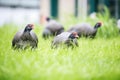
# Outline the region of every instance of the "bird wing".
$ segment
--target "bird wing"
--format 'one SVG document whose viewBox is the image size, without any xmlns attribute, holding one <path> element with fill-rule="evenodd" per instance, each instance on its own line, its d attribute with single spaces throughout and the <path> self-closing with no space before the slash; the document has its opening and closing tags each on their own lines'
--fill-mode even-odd
<svg viewBox="0 0 120 80">
<path fill-rule="evenodd" d="M 53 32 L 54 32 L 64 27 L 59 23 L 56 21 L 53 20 L 49 22 L 46 26 L 46 28 L 47 28 Z"/>
<path fill-rule="evenodd" d="M 82 35 L 90 34 L 94 32 L 94 28 L 92 27 L 91 26 L 91 25 L 87 23 L 82 23 L 84 24 L 81 24 L 76 28 L 78 32 L 84 34 Z"/>
<path fill-rule="evenodd" d="M 17 32 L 14 37 L 12 41 L 12 46 L 16 45 L 14 44 L 18 42 L 19 42 L 22 34 L 23 34 L 23 30 L 21 30 Z"/>
<path fill-rule="evenodd" d="M 38 38 L 36 34 L 32 31 L 31 30 L 30 34 L 33 40 L 37 43 L 38 43 Z"/>
<path fill-rule="evenodd" d="M 71 32 L 75 30 L 75 26 L 71 26 L 68 30 L 68 32 Z"/>
<path fill-rule="evenodd" d="M 54 38 L 53 43 L 57 44 L 55 43 L 61 43 L 65 42 L 68 38 L 70 34 L 69 32 L 64 32 L 58 35 Z"/>
</svg>

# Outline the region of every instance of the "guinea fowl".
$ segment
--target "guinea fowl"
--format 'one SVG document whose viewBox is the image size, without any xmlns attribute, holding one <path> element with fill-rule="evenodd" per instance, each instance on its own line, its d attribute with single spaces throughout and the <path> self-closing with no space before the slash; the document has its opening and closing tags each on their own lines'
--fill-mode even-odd
<svg viewBox="0 0 120 80">
<path fill-rule="evenodd" d="M 87 23 L 79 24 L 76 25 L 72 27 L 67 31 L 69 32 L 77 32 L 79 37 L 83 36 L 86 37 L 94 38 L 96 35 L 98 28 L 101 27 L 102 23 L 101 22 L 97 22 L 99 23 L 96 23 L 94 27 L 92 27 L 88 24 Z"/>
<path fill-rule="evenodd" d="M 52 48 L 54 48 L 58 47 L 59 44 L 63 43 L 67 45 L 68 47 L 71 46 L 73 47 L 74 45 L 77 46 L 78 46 L 78 44 L 77 40 L 78 36 L 76 32 L 71 32 L 73 33 L 67 32 L 62 32 L 62 33 L 56 36 L 52 42 Z"/>
<path fill-rule="evenodd" d="M 63 32 L 64 31 L 64 27 L 59 23 L 58 22 L 47 17 L 46 20 L 48 22 L 44 29 L 44 30 L 42 34 L 43 38 L 45 39 L 49 37 L 50 36 L 55 36 Z"/>
<path fill-rule="evenodd" d="M 32 49 L 37 47 L 38 43 L 38 39 L 35 33 L 31 31 L 33 28 L 34 27 L 33 24 L 28 24 L 25 28 L 24 30 L 20 30 L 20 31 L 16 33 L 12 41 L 12 46 L 14 49 L 18 48 L 25 49 L 30 46 Z"/>
</svg>

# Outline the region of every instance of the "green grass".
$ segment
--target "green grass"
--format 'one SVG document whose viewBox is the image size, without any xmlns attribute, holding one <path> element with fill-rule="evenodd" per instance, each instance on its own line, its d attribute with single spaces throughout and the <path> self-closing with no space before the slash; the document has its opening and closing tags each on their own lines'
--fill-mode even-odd
<svg viewBox="0 0 120 80">
<path fill-rule="evenodd" d="M 100 18 L 95 20 L 89 18 L 85 20 L 93 25 L 98 21 L 102 21 L 103 22 L 103 26 L 99 29 L 95 39 L 88 39 L 82 38 L 78 40 L 79 44 L 79 47 L 74 49 L 62 47 L 62 46 L 57 49 L 51 49 L 50 47 L 52 39 L 53 38 L 51 38 L 47 40 L 42 39 L 41 35 L 43 28 L 42 26 L 38 25 L 36 25 L 34 32 L 36 33 L 39 39 L 38 49 L 32 51 L 29 49 L 25 50 L 15 50 L 11 49 L 11 41 L 14 35 L 21 27 L 16 27 L 20 25 L 16 25 L 10 24 L 3 25 L 3 27 L 0 27 L 0 80 L 120 80 L 120 35 L 116 27 L 115 21 L 116 20 L 108 18 L 110 19 L 105 18 L 105 20 L 103 16 L 100 16 Z M 71 19 L 67 20 L 69 22 L 65 22 L 63 23 L 67 29 L 71 24 L 75 24 L 81 21 L 75 19 L 71 17 Z"/>
</svg>

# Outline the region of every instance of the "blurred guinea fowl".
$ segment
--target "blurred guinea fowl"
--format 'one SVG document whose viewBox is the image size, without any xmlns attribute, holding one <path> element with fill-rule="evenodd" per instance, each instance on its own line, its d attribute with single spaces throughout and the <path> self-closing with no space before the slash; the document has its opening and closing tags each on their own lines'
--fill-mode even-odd
<svg viewBox="0 0 120 80">
<path fill-rule="evenodd" d="M 54 48 L 58 47 L 59 44 L 63 43 L 67 45 L 68 47 L 71 46 L 73 47 L 74 45 L 77 46 L 78 46 L 78 44 L 77 40 L 78 36 L 76 32 L 71 32 L 73 33 L 67 32 L 62 32 L 62 33 L 56 36 L 52 42 L 52 48 Z"/>
<path fill-rule="evenodd" d="M 54 36 L 59 34 L 63 32 L 64 31 L 64 27 L 59 23 L 57 21 L 53 20 L 48 17 L 46 19 L 47 23 L 48 22 L 43 31 L 42 35 L 44 39 L 48 38 L 50 36 Z"/>
<path fill-rule="evenodd" d="M 24 49 L 28 47 L 29 46 L 32 48 L 36 48 L 38 44 L 38 39 L 35 33 L 33 32 L 32 31 L 32 30 L 34 26 L 33 24 L 28 24 L 25 28 L 24 30 L 21 30 L 16 33 L 12 41 L 12 46 L 14 49 L 19 48 Z"/>
<path fill-rule="evenodd" d="M 90 24 L 86 23 L 78 24 L 72 27 L 67 31 L 69 32 L 77 32 L 79 37 L 83 36 L 86 37 L 94 38 L 96 35 L 98 28 L 101 27 L 102 23 L 100 22 L 98 22 L 98 24 L 97 22 L 93 28 Z"/>
</svg>

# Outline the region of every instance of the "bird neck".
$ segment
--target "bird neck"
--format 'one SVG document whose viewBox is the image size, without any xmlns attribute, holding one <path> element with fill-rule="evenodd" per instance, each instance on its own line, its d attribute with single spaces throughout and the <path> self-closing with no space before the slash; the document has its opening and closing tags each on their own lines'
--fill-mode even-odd
<svg viewBox="0 0 120 80">
<path fill-rule="evenodd" d="M 73 39 L 72 38 L 68 38 L 69 41 L 72 42 L 73 42 Z"/>
<path fill-rule="evenodd" d="M 71 34 L 69 37 L 69 39 L 74 39 L 75 37 Z"/>
<path fill-rule="evenodd" d="M 48 23 L 51 19 L 49 18 L 48 18 L 46 19 Z"/>
<path fill-rule="evenodd" d="M 24 33 L 32 31 L 30 30 L 25 28 L 24 31 Z"/>
<path fill-rule="evenodd" d="M 68 37 L 70 41 L 74 41 L 72 40 L 76 38 L 72 35 L 71 35 Z"/>
<path fill-rule="evenodd" d="M 98 29 L 100 27 L 97 23 L 94 27 L 94 29 Z"/>
<path fill-rule="evenodd" d="M 28 31 L 24 31 L 24 32 L 21 37 L 23 40 L 29 40 L 30 38 L 30 32 Z"/>
</svg>

